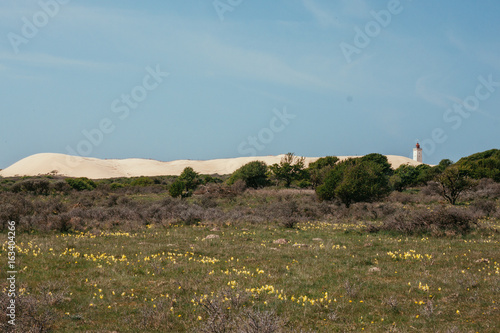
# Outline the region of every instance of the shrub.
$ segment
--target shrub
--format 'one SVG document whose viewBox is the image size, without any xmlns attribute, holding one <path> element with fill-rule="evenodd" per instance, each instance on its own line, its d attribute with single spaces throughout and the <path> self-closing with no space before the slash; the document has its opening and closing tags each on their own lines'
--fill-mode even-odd
<svg viewBox="0 0 500 333">
<path fill-rule="evenodd" d="M 110 188 L 111 190 L 115 190 L 120 189 L 125 187 L 125 185 L 121 183 L 114 182 L 110 184 Z"/>
<path fill-rule="evenodd" d="M 386 218 L 380 228 L 371 228 L 372 231 L 380 230 L 393 231 L 404 234 L 420 234 L 429 233 L 435 235 L 441 235 L 446 232 L 451 233 L 456 233 L 465 234 L 472 230 L 477 223 L 477 219 L 472 212 L 454 207 L 444 208 L 442 207 L 436 210 L 420 209 L 411 211 L 405 210 L 400 211 Z"/>
<path fill-rule="evenodd" d="M 80 177 L 82 178 L 67 178 L 66 181 L 73 189 L 79 191 L 88 190 L 92 190 L 96 188 L 97 186 L 95 182 L 85 177 Z"/>
<path fill-rule="evenodd" d="M 172 197 L 176 198 L 178 197 L 182 197 L 183 194 L 186 187 L 185 183 L 179 179 L 170 185 L 169 189 L 169 193 Z"/>
<path fill-rule="evenodd" d="M 279 164 L 274 164 L 269 167 L 271 171 L 279 182 L 284 182 L 285 187 L 290 187 L 293 180 L 299 180 L 305 178 L 307 172 L 304 170 L 305 166 L 303 157 L 298 157 L 293 154 L 295 153 L 287 153 L 281 160 Z"/>
<path fill-rule="evenodd" d="M 58 180 L 51 185 L 53 191 L 57 193 L 66 194 L 71 190 L 71 186 L 66 182 L 62 180 Z"/>
<path fill-rule="evenodd" d="M 155 183 L 153 179 L 149 177 L 141 177 L 133 179 L 130 185 L 133 186 L 140 186 L 142 187 L 154 185 Z"/>
<path fill-rule="evenodd" d="M 496 211 L 496 202 L 491 200 L 481 199 L 480 199 L 473 202 L 470 207 L 471 211 L 480 217 L 485 217 L 492 216 Z"/>
<path fill-rule="evenodd" d="M 334 198 L 339 198 L 348 208 L 352 202 L 374 201 L 381 198 L 390 192 L 385 167 L 379 163 L 368 160 L 368 161 L 349 159 L 336 166 L 329 174 L 323 185 L 317 188 L 318 197 L 322 200 L 330 200 Z"/>
<path fill-rule="evenodd" d="M 50 182 L 46 179 L 27 179 L 16 183 L 12 185 L 11 190 L 13 193 L 28 192 L 37 195 L 45 195 L 49 194 L 50 190 Z"/>
<path fill-rule="evenodd" d="M 243 180 L 247 187 L 257 188 L 266 186 L 269 182 L 267 176 L 267 167 L 266 163 L 259 161 L 253 161 L 244 165 L 235 171 L 228 180 L 228 184 L 230 185 L 234 184 L 237 180 Z"/>
</svg>

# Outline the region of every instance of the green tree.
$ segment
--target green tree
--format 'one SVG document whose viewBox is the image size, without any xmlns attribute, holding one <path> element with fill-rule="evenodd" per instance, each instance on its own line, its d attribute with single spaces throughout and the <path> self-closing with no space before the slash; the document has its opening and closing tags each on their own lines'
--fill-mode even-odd
<svg viewBox="0 0 500 333">
<path fill-rule="evenodd" d="M 416 185 L 420 185 L 425 184 L 429 181 L 433 180 L 435 178 L 436 174 L 433 173 L 433 168 L 430 166 L 426 164 L 421 164 L 416 167 L 416 171 L 418 172 L 417 178 Z"/>
<path fill-rule="evenodd" d="M 335 190 L 335 195 L 348 207 L 354 202 L 367 202 L 377 200 L 387 195 L 390 191 L 388 180 L 388 178 L 382 165 L 372 161 L 362 161 L 347 168 L 346 169 L 341 182 L 340 182 Z"/>
<path fill-rule="evenodd" d="M 490 178 L 500 183 L 500 150 L 496 149 L 492 149 L 490 150 L 474 154 L 467 157 L 461 158 L 456 164 L 459 166 L 468 167 L 471 171 L 470 176 L 475 179 Z"/>
<path fill-rule="evenodd" d="M 183 182 L 184 182 L 186 191 L 194 191 L 199 183 L 199 179 L 198 178 L 199 174 L 194 171 L 192 167 L 186 167 L 181 174 L 178 179 Z"/>
<path fill-rule="evenodd" d="M 237 180 L 243 180 L 247 187 L 257 188 L 266 186 L 269 182 L 267 175 L 268 168 L 265 162 L 259 161 L 253 161 L 244 165 L 235 171 L 228 180 L 228 184 L 230 185 L 234 184 Z"/>
<path fill-rule="evenodd" d="M 386 195 L 390 192 L 388 178 L 385 167 L 379 163 L 370 160 L 354 159 L 350 158 L 336 165 L 328 174 L 323 184 L 317 187 L 316 192 L 320 200 L 331 200 L 335 198 L 339 199 L 348 207 L 354 202 L 377 200 Z"/>
<path fill-rule="evenodd" d="M 392 188 L 400 192 L 409 186 L 413 186 L 417 184 L 418 180 L 419 173 L 416 167 L 405 164 L 401 164 L 395 171 L 394 169 L 394 174 L 390 178 L 390 183 Z"/>
<path fill-rule="evenodd" d="M 442 172 L 447 168 L 452 165 L 453 165 L 453 161 L 452 161 L 448 159 L 442 159 L 437 166 L 439 171 Z"/>
<path fill-rule="evenodd" d="M 306 174 L 305 169 L 305 158 L 295 156 L 294 153 L 287 153 L 281 160 L 279 164 L 274 164 L 269 167 L 271 171 L 274 175 L 278 181 L 283 181 L 286 187 L 290 187 L 293 180 L 297 180 L 304 179 Z"/>
<path fill-rule="evenodd" d="M 393 174 L 393 169 L 386 156 L 378 153 L 373 153 L 362 156 L 358 159 L 363 162 L 369 161 L 373 162 L 377 164 L 382 168 L 382 172 L 386 175 L 389 176 Z"/>
<path fill-rule="evenodd" d="M 324 180 L 329 172 L 333 169 L 334 165 L 339 161 L 338 157 L 334 156 L 327 156 L 318 159 L 316 162 L 310 163 L 307 169 L 310 179 L 312 186 L 315 188 L 320 185 L 323 184 Z"/>
<path fill-rule="evenodd" d="M 465 168 L 452 165 L 445 169 L 436 179 L 440 186 L 440 192 L 441 196 L 447 200 L 454 206 L 460 195 L 465 191 L 472 188 L 477 183 L 469 177 L 470 169 Z"/>
</svg>

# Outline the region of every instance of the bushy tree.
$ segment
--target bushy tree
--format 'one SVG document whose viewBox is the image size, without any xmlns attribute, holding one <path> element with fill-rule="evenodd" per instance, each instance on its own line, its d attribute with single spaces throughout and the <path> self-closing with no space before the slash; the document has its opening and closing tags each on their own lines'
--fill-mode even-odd
<svg viewBox="0 0 500 333">
<path fill-rule="evenodd" d="M 342 180 L 335 190 L 335 194 L 348 208 L 352 202 L 367 202 L 377 200 L 388 194 L 390 190 L 388 184 L 388 178 L 384 171 L 384 169 L 381 165 L 371 161 L 362 161 L 346 169 Z"/>
<path fill-rule="evenodd" d="M 416 167 L 416 171 L 418 172 L 416 183 L 416 185 L 422 185 L 434 179 L 436 175 L 434 172 L 432 167 L 426 164 L 421 164 Z"/>
<path fill-rule="evenodd" d="M 331 200 L 335 198 L 340 199 L 348 208 L 353 202 L 371 201 L 379 199 L 388 194 L 390 191 L 387 172 L 383 165 L 372 160 L 352 159 L 347 159 L 334 167 L 327 176 L 324 183 L 315 190 L 320 200 Z"/>
<path fill-rule="evenodd" d="M 327 156 L 318 159 L 316 162 L 310 163 L 307 169 L 310 179 L 312 186 L 315 188 L 323 183 L 326 176 L 333 168 L 335 164 L 339 161 L 338 157 L 334 156 Z"/>
<path fill-rule="evenodd" d="M 253 161 L 244 165 L 235 171 L 228 180 L 228 184 L 230 185 L 234 184 L 237 180 L 243 180 L 247 187 L 257 188 L 266 186 L 269 182 L 267 175 L 268 168 L 266 163 L 261 161 Z"/>
<path fill-rule="evenodd" d="M 416 185 L 418 181 L 418 177 L 419 173 L 416 167 L 405 164 L 403 164 L 395 170 L 394 169 L 394 174 L 390 178 L 390 182 L 391 188 L 400 192 L 404 190 L 405 188 Z"/>
<path fill-rule="evenodd" d="M 453 205 L 455 205 L 457 200 L 462 193 L 467 190 L 472 188 L 477 183 L 469 177 L 470 173 L 470 169 L 453 165 L 445 169 L 436 179 L 440 186 L 440 192 L 441 196 L 447 200 Z"/>
<path fill-rule="evenodd" d="M 193 168 L 191 167 L 186 167 L 181 174 L 178 179 L 183 182 L 184 182 L 186 191 L 194 191 L 199 183 L 199 177 L 198 179 L 199 174 L 195 172 Z"/>
<path fill-rule="evenodd" d="M 500 182 L 500 150 L 496 149 L 492 149 L 490 150 L 468 156 L 461 159 L 455 164 L 462 167 L 466 167 L 470 170 L 470 174 L 471 178 L 477 179 L 488 178 L 495 180 L 496 182 Z"/>
<path fill-rule="evenodd" d="M 389 176 L 393 174 L 393 170 L 386 156 L 378 153 L 373 153 L 362 156 L 358 159 L 362 162 L 369 162 L 367 161 L 373 162 L 381 167 L 382 171 L 385 175 Z"/>
<path fill-rule="evenodd" d="M 281 160 L 279 164 L 274 164 L 269 167 L 271 171 L 278 181 L 284 182 L 285 187 L 290 187 L 292 181 L 297 180 L 304 179 L 306 175 L 305 168 L 305 158 L 295 156 L 294 153 L 287 153 Z"/>
</svg>

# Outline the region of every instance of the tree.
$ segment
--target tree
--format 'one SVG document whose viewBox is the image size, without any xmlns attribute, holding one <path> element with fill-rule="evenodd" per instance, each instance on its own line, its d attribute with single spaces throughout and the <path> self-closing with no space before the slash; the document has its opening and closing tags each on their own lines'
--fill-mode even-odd
<svg viewBox="0 0 500 333">
<path fill-rule="evenodd" d="M 340 182 L 335 190 L 335 194 L 348 208 L 352 202 L 369 202 L 379 199 L 388 194 L 390 190 L 388 182 L 388 178 L 383 167 L 379 164 L 372 161 L 362 161 L 347 168 L 346 169 L 341 182 Z"/>
<path fill-rule="evenodd" d="M 316 192 L 320 200 L 331 200 L 335 198 L 340 199 L 348 208 L 353 202 L 368 201 L 372 201 L 381 198 L 390 192 L 388 177 L 385 173 L 386 171 L 382 165 L 373 161 L 357 159 L 348 159 L 334 166 L 327 176 L 323 184 L 317 187 Z"/>
<path fill-rule="evenodd" d="M 197 186 L 199 182 L 198 178 L 199 174 L 194 171 L 192 167 L 186 167 L 181 174 L 178 179 L 183 182 L 184 182 L 185 186 L 186 191 L 193 191 Z"/>
<path fill-rule="evenodd" d="M 490 178 L 496 181 L 496 182 L 500 182 L 500 150 L 496 149 L 489 150 L 471 155 L 470 156 L 461 158 L 456 164 L 459 166 L 463 166 L 469 168 L 471 171 L 470 177 L 475 179 Z"/>
<path fill-rule="evenodd" d="M 227 184 L 232 185 L 238 180 L 243 180 L 247 187 L 256 188 L 265 186 L 268 184 L 267 171 L 268 168 L 265 162 L 259 161 L 253 161 L 244 165 L 234 172 L 229 179 Z"/>
<path fill-rule="evenodd" d="M 281 160 L 279 164 L 274 164 L 269 167 L 271 171 L 278 180 L 278 181 L 282 181 L 285 183 L 285 187 L 290 187 L 292 181 L 295 180 L 303 179 L 306 173 L 304 169 L 305 167 L 305 158 L 295 156 L 294 153 L 287 153 Z"/>
<path fill-rule="evenodd" d="M 320 185 L 323 184 L 324 180 L 329 172 L 333 169 L 333 166 L 340 160 L 335 156 L 327 156 L 318 159 L 316 162 L 310 163 L 307 169 L 313 187 L 315 188 Z"/>
<path fill-rule="evenodd" d="M 453 161 L 452 161 L 448 159 L 442 159 L 437 166 L 439 171 L 443 172 L 447 168 L 452 165 L 453 165 Z"/>
<path fill-rule="evenodd" d="M 425 184 L 429 181 L 433 180 L 435 178 L 436 174 L 433 173 L 433 168 L 430 166 L 426 164 L 421 164 L 416 167 L 416 171 L 418 172 L 417 180 L 416 181 L 416 185 Z"/>
<path fill-rule="evenodd" d="M 440 186 L 440 192 L 441 196 L 447 200 L 453 205 L 455 205 L 457 200 L 462 193 L 476 185 L 476 182 L 469 177 L 470 171 L 469 169 L 452 165 L 445 169 L 436 179 Z"/>
<path fill-rule="evenodd" d="M 399 191 L 399 192 L 403 191 L 407 187 L 416 185 L 419 173 L 416 167 L 405 164 L 403 164 L 395 170 L 393 175 L 390 178 L 391 187 L 395 190 Z"/>
<path fill-rule="evenodd" d="M 359 158 L 361 162 L 369 161 L 373 162 L 377 164 L 382 168 L 382 172 L 386 175 L 389 176 L 393 174 L 392 166 L 391 165 L 388 161 L 387 157 L 384 155 L 377 153 L 372 153 L 363 156 Z"/>
</svg>

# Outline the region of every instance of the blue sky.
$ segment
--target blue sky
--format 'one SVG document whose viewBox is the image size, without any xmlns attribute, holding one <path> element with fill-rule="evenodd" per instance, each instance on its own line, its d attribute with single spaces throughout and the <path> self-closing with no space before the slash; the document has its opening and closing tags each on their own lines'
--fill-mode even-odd
<svg viewBox="0 0 500 333">
<path fill-rule="evenodd" d="M 3 0 L 0 4 L 0 88 L 2 98 L 0 128 L 0 168 L 4 168 L 24 157 L 41 152 L 68 153 L 101 158 L 150 158 L 159 160 L 223 158 L 256 155 L 273 155 L 291 152 L 304 156 L 359 155 L 375 152 L 409 157 L 417 139 L 424 145 L 424 162 L 435 164 L 445 158 L 455 160 L 473 153 L 499 147 L 500 128 L 500 2 L 493 0 L 477 2 L 467 1 L 394 0 L 386 1 L 345 0 L 281 0 L 271 1 L 251 0 L 133 1 Z"/>
</svg>

